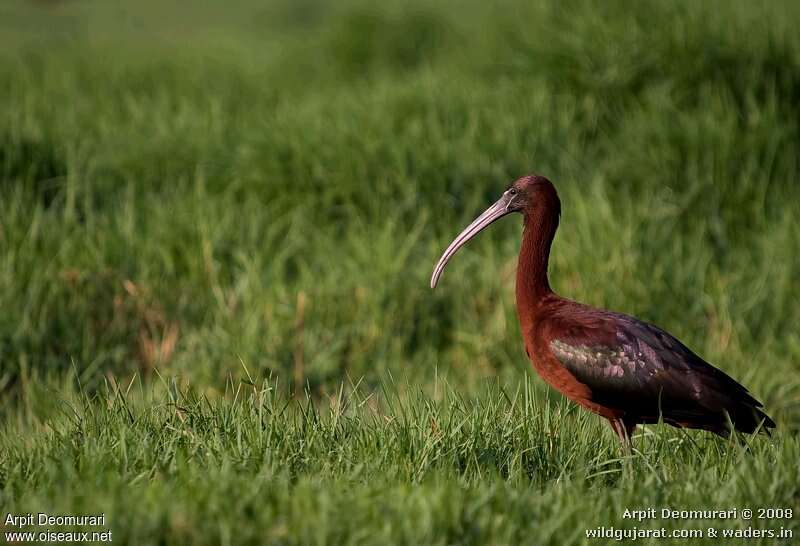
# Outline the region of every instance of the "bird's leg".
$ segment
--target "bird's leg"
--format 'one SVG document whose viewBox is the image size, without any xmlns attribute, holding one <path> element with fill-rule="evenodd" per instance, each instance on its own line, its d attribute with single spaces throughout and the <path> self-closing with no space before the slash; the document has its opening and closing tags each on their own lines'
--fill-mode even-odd
<svg viewBox="0 0 800 546">
<path fill-rule="evenodd" d="M 630 453 L 632 447 L 632 443 L 631 439 L 636 426 L 636 423 L 626 423 L 621 417 L 616 419 L 609 419 L 610 425 L 617 435 L 625 452 Z"/>
</svg>

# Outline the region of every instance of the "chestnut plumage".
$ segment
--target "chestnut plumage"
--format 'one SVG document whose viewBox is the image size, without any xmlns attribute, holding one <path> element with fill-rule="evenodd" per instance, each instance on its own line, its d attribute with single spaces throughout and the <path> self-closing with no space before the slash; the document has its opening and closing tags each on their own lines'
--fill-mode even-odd
<svg viewBox="0 0 800 546">
<path fill-rule="evenodd" d="M 724 436 L 733 428 L 741 432 L 767 431 L 776 425 L 761 409 L 762 405 L 739 383 L 701 358 L 666 331 L 630 316 L 590 307 L 558 296 L 550 288 L 547 273 L 550 248 L 559 223 L 560 201 L 554 185 L 546 177 L 531 175 L 516 180 L 495 203 L 459 234 L 445 251 L 435 267 L 430 286 L 435 287 L 447 262 L 459 249 L 484 228 L 505 215 L 520 212 L 524 220 L 523 238 L 517 267 L 516 290 L 517 311 L 526 351 L 535 369 L 547 383 L 573 401 L 607 419 L 623 444 L 627 444 L 637 425 L 662 421 L 673 426 L 702 429 Z"/>
</svg>

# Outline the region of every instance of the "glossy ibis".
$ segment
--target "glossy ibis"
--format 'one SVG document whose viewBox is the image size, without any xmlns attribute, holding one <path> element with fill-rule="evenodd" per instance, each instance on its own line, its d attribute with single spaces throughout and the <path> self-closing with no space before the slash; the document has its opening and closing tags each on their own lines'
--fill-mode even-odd
<svg viewBox="0 0 800 546">
<path fill-rule="evenodd" d="M 607 419 L 624 445 L 628 445 L 636 425 L 664 421 L 672 426 L 704 429 L 725 437 L 732 428 L 742 432 L 767 431 L 776 425 L 761 409 L 762 405 L 741 385 L 725 373 L 709 364 L 664 330 L 630 316 L 595 308 L 560 297 L 550 289 L 547 272 L 550 248 L 559 223 L 560 201 L 554 185 L 546 177 L 532 175 L 517 179 L 501 197 L 458 235 L 444 252 L 432 273 L 431 288 L 435 287 L 445 266 L 453 255 L 475 235 L 501 217 L 516 212 L 523 214 L 524 229 L 516 276 L 516 295 L 517 311 L 526 351 L 535 369 L 545 381 L 572 401 Z"/>
</svg>

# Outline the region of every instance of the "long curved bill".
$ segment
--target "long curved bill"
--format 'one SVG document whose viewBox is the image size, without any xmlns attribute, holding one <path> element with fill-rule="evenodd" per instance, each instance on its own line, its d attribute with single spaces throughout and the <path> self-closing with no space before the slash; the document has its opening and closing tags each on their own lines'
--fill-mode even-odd
<svg viewBox="0 0 800 546">
<path fill-rule="evenodd" d="M 457 251 L 482 230 L 497 220 L 513 211 L 510 207 L 512 196 L 505 192 L 502 197 L 485 211 L 462 231 L 451 243 L 444 252 L 435 267 L 431 279 L 431 288 L 435 288 L 442 273 L 446 265 L 450 259 Z"/>
</svg>

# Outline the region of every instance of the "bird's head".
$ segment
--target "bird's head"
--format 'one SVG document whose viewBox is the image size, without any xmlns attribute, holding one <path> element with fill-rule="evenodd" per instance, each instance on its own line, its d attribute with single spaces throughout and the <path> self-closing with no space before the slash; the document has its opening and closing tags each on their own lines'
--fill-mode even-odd
<svg viewBox="0 0 800 546">
<path fill-rule="evenodd" d="M 526 222 L 545 208 L 556 213 L 556 219 L 560 211 L 560 203 L 554 186 L 547 178 L 537 175 L 530 175 L 518 179 L 511 184 L 497 201 L 487 209 L 462 231 L 451 243 L 444 252 L 434 269 L 431 280 L 431 288 L 435 288 L 444 268 L 452 256 L 463 246 L 485 228 L 502 217 L 515 212 L 522 213 Z"/>
</svg>

